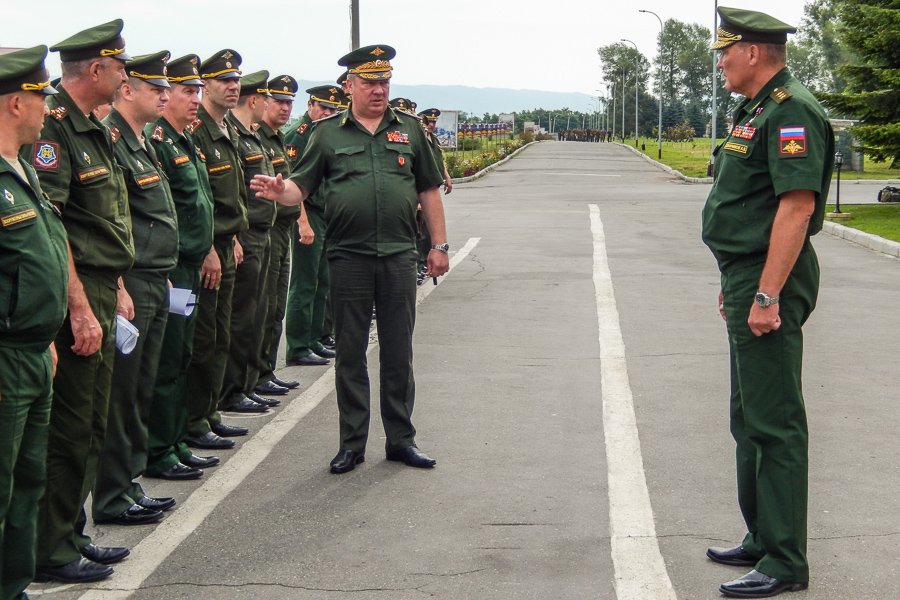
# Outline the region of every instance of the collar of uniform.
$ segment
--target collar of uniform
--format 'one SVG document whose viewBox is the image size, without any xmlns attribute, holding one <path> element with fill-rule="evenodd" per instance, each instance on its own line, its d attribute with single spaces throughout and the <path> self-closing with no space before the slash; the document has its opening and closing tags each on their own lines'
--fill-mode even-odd
<svg viewBox="0 0 900 600">
<path fill-rule="evenodd" d="M 281 141 L 284 135 L 279 131 L 272 128 L 264 121 L 260 121 L 259 126 L 257 132 L 261 137 L 276 138 Z"/>
<path fill-rule="evenodd" d="M 17 156 L 20 165 L 23 165 L 23 169 L 27 178 L 24 182 L 31 188 L 31 192 L 37 196 L 36 190 L 40 189 L 40 185 L 33 170 L 30 165 L 24 162 L 21 158 Z M 4 157 L 0 157 L 0 176 L 4 173 L 8 173 L 18 181 L 22 182 L 21 176 L 17 173 Z"/>
<path fill-rule="evenodd" d="M 787 67 L 784 67 L 769 80 L 746 106 L 751 107 L 756 106 L 770 94 L 777 87 L 783 86 L 791 77 Z"/>
<path fill-rule="evenodd" d="M 132 153 L 140 151 L 144 149 L 142 144 L 123 116 L 116 108 L 112 108 L 108 116 L 105 120 L 108 127 L 113 126 L 117 128 L 121 137 L 128 145 Z"/>
<path fill-rule="evenodd" d="M 247 136 L 253 136 L 253 132 L 247 129 L 235 115 L 230 111 L 226 115 L 226 121 L 232 124 L 236 128 L 240 135 Z"/>
<path fill-rule="evenodd" d="M 209 131 L 211 139 L 215 141 L 221 138 L 225 138 L 231 141 L 231 137 L 223 132 L 215 120 L 201 103 L 199 108 L 197 118 L 207 125 L 207 130 Z M 227 113 L 226 115 L 225 123 L 228 124 Z"/>
<path fill-rule="evenodd" d="M 388 107 L 384 114 L 382 120 L 373 135 L 377 135 L 379 134 L 392 123 L 402 123 L 400 118 L 391 107 Z M 357 120 L 352 113 L 352 100 L 351 105 L 344 113 L 343 116 L 337 117 L 341 119 L 340 125 L 344 126 L 351 122 L 356 126 L 368 131 Z"/>
<path fill-rule="evenodd" d="M 174 141 L 182 139 L 187 139 L 186 132 L 179 131 L 163 116 L 158 119 L 154 124 L 162 127 L 165 134 Z"/>
<path fill-rule="evenodd" d="M 60 84 L 55 86 L 59 93 L 51 97 L 48 101 L 48 106 L 54 108 L 54 104 L 67 108 L 66 118 L 71 119 L 74 128 L 77 132 L 81 133 L 95 129 L 102 130 L 104 126 L 92 113 L 85 115 L 67 92 L 63 86 Z"/>
</svg>

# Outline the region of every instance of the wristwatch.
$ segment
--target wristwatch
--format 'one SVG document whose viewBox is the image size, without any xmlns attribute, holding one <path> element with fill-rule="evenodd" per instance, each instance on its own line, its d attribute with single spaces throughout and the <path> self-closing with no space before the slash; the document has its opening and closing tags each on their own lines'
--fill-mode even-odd
<svg viewBox="0 0 900 600">
<path fill-rule="evenodd" d="M 450 248 L 450 247 L 449 243 L 445 243 L 441 244 L 436 244 L 431 246 L 431 249 L 440 251 L 446 254 L 447 254 Z"/>
<path fill-rule="evenodd" d="M 778 304 L 779 300 L 779 296 L 770 296 L 764 292 L 758 291 L 755 296 L 755 302 L 761 307 L 766 308 L 773 305 Z"/>
</svg>

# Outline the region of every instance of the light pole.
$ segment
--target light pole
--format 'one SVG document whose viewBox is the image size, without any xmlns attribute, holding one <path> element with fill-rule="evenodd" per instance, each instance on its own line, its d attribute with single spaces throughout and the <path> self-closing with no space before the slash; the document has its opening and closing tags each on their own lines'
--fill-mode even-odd
<svg viewBox="0 0 900 600">
<path fill-rule="evenodd" d="M 841 214 L 840 205 L 840 177 L 843 161 L 843 157 L 842 153 L 839 149 L 834 156 L 834 165 L 836 169 L 837 173 L 837 188 L 836 198 L 835 209 L 834 213 Z"/>
<path fill-rule="evenodd" d="M 662 148 L 661 144 L 662 140 L 662 123 L 663 101 L 663 87 L 661 79 L 661 69 L 658 83 L 659 87 L 659 105 L 658 128 L 658 159 L 661 160 L 662 152 Z M 659 20 L 660 26 L 660 37 L 662 37 L 664 28 L 662 20 L 655 12 L 641 9 L 639 9 L 639 13 L 646 13 L 651 14 Z"/>
<path fill-rule="evenodd" d="M 712 83 L 711 106 L 712 111 L 711 120 L 711 136 L 710 167 L 713 163 L 713 155 L 715 151 L 717 140 L 716 132 L 717 110 L 717 71 L 716 67 L 717 59 L 716 51 L 712 50 Z M 714 0 L 714 16 L 712 32 L 712 41 L 714 44 L 717 38 L 718 14 L 718 0 Z"/>
<path fill-rule="evenodd" d="M 359 40 L 360 36 L 359 23 L 359 0 L 351 0 L 351 50 L 355 50 L 359 48 Z"/>
<path fill-rule="evenodd" d="M 635 138 L 635 148 L 638 147 L 638 94 L 639 89 L 638 86 L 639 80 L 638 75 L 640 51 L 638 49 L 636 43 L 630 40 L 622 38 L 621 41 L 631 43 L 634 47 L 636 52 L 635 59 L 635 128 L 634 132 Z"/>
</svg>

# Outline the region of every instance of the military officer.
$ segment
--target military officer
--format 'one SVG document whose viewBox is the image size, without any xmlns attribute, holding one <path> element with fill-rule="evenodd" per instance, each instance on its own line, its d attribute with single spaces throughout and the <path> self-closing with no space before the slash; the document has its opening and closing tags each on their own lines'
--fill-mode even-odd
<svg viewBox="0 0 900 600">
<path fill-rule="evenodd" d="M 285 326 L 287 346 L 286 361 L 288 365 L 324 365 L 335 355 L 334 351 L 324 346 L 320 339 L 329 332 L 324 331 L 324 325 L 329 287 L 327 264 L 325 254 L 325 210 L 322 193 L 314 193 L 304 201 L 307 218 L 314 236 L 304 236 L 297 225 L 292 245 L 290 286 Z M 308 98 L 307 109 L 297 127 L 286 136 L 286 142 L 290 144 L 295 166 L 299 163 L 299 157 L 305 149 L 315 123 L 334 114 L 340 107 L 345 98 L 340 89 L 333 85 L 325 85 L 307 89 Z"/>
<path fill-rule="evenodd" d="M 234 441 L 226 437 L 246 435 L 247 428 L 224 424 L 217 409 L 230 347 L 231 309 L 236 267 L 243 259 L 243 250 L 236 235 L 247 229 L 247 194 L 234 126 L 226 118 L 227 111 L 237 105 L 240 93 L 241 57 L 235 50 L 227 49 L 215 53 L 200 65 L 201 80 L 206 84 L 197 118 L 188 128 L 206 162 L 207 171 L 214 202 L 214 242 L 201 267 L 201 288 L 192 356 L 187 378 L 187 393 L 189 416 L 187 444 L 195 448 L 226 449 L 234 447 Z"/>
<path fill-rule="evenodd" d="M 147 447 L 147 425 L 168 311 L 168 274 L 176 264 L 178 241 L 175 209 L 168 183 L 158 164 L 157 156 L 145 138 L 143 130 L 146 124 L 159 118 L 168 102 L 170 86 L 166 77 L 167 50 L 137 57 L 126 63 L 128 79 L 118 92 L 111 111 L 103 121 L 111 133 L 116 161 L 124 171 L 135 244 L 135 263 L 120 283 L 120 314 L 131 321 L 139 333 L 135 346 L 128 354 L 116 352 L 108 414 L 107 433 L 92 493 L 92 514 L 95 522 L 133 525 L 156 522 L 176 503 L 173 498 L 154 498 L 147 496 L 137 479 L 146 467 Z"/>
<path fill-rule="evenodd" d="M 51 416 L 47 463 L 47 490 L 40 504 L 36 579 L 75 582 L 93 581 L 110 576 L 112 569 L 106 565 L 123 559 L 128 549 L 96 547 L 85 533 L 86 515 L 82 507 L 94 482 L 98 458 L 103 445 L 115 348 L 115 320 L 119 279 L 133 264 L 134 254 L 126 184 L 114 157 L 109 131 L 90 111 L 110 101 L 126 79 L 124 41 L 121 35 L 123 22 L 119 19 L 79 32 L 50 49 L 60 52 L 63 72 L 58 94 L 48 102 L 51 108 L 39 140 L 25 151 L 39 175 L 43 190 L 61 210 L 70 245 L 68 315 L 55 343 L 59 357 Z"/>
<path fill-rule="evenodd" d="M 46 96 L 56 94 L 44 65 L 48 51 L 45 45 L 0 55 L 0 175 L 0 289 L 7 291 L 0 298 L 0 380 L 3 384 L 0 394 L 0 579 L 0 599 L 26 598 L 24 591 L 34 577 L 38 503 L 45 490 L 47 441 L 52 393 L 52 379 L 56 366 L 56 354 L 53 341 L 65 319 L 68 275 L 68 255 L 65 230 L 58 212 L 49 202 L 29 161 L 18 156 L 21 146 L 34 143 L 39 137 L 47 110 Z"/>
<path fill-rule="evenodd" d="M 706 555 L 717 563 L 754 567 L 747 575 L 721 585 L 720 592 L 729 597 L 765 597 L 808 587 L 809 573 L 807 553 L 808 432 L 801 384 L 802 326 L 816 305 L 820 269 L 809 238 L 821 229 L 833 166 L 834 134 L 822 109 L 810 92 L 785 69 L 786 38 L 796 29 L 768 15 L 754 11 L 718 7 L 721 22 L 713 48 L 720 51 L 717 66 L 722 72 L 726 89 L 744 96 L 734 114 L 734 126 L 715 154 L 715 180 L 702 214 L 703 239 L 717 260 L 721 276 L 719 311 L 726 322 L 731 360 L 731 430 L 736 443 L 738 499 L 748 532 L 736 548 L 709 548 Z"/>
<path fill-rule="evenodd" d="M 440 143 L 435 133 L 438 118 L 442 112 L 436 108 L 431 108 L 420 112 L 417 116 L 421 119 L 428 142 L 440 171 L 442 172 L 444 190 L 445 194 L 450 194 L 452 190 L 452 181 L 443 159 Z M 419 223 L 420 233 L 417 244 L 419 255 L 419 271 L 417 275 L 417 283 L 421 285 L 425 280 L 424 272 L 426 259 L 431 246 L 431 238 L 424 220 L 421 215 L 421 211 L 417 211 L 417 219 Z"/>
<path fill-rule="evenodd" d="M 160 168 L 168 179 L 177 214 L 178 236 L 178 257 L 176 266 L 168 275 L 173 288 L 200 295 L 200 269 L 213 244 L 213 196 L 210 188 L 205 157 L 186 128 L 197 119 L 200 102 L 200 91 L 204 85 L 199 76 L 199 57 L 193 53 L 168 62 L 167 79 L 171 85 L 170 99 L 161 118 L 146 127 L 145 132 L 158 157 Z M 145 476 L 173 480 L 197 479 L 203 475 L 202 469 L 216 466 L 221 461 L 216 456 L 196 457 L 182 439 L 187 433 L 186 377 L 192 354 L 198 310 L 194 309 L 188 314 L 170 314 L 166 326 L 153 394 L 149 420 L 149 447 Z"/>
<path fill-rule="evenodd" d="M 237 267 L 233 297 L 229 357 L 219 401 L 219 409 L 237 412 L 266 412 L 268 407 L 280 404 L 279 400 L 259 396 L 254 390 L 258 380 L 264 329 L 268 305 L 267 278 L 271 251 L 269 233 L 275 221 L 275 204 L 248 194 L 247 204 L 249 228 L 238 233 L 238 239 L 243 251 L 243 262 Z M 243 76 L 240 80 L 240 95 L 238 103 L 225 118 L 237 133 L 237 144 L 242 166 L 243 180 L 246 186 L 255 174 L 275 175 L 271 160 L 256 132 L 256 124 L 262 121 L 268 104 L 268 71 L 259 71 Z"/>
<path fill-rule="evenodd" d="M 332 473 L 347 473 L 364 461 L 369 421 L 369 385 L 366 356 L 373 305 L 378 307 L 377 329 L 380 341 L 381 413 L 386 433 L 386 458 L 420 468 L 432 468 L 436 461 L 417 449 L 411 417 L 415 394 L 412 367 L 412 335 L 415 316 L 415 214 L 417 202 L 421 203 L 436 245 L 428 257 L 429 274 L 439 276 L 449 270 L 443 208 L 438 187 L 442 181 L 417 119 L 387 106 L 394 49 L 384 44 L 357 49 L 340 59 L 339 65 L 348 67 L 352 99 L 348 111 L 318 122 L 297 168 L 289 179 L 256 176 L 252 188 L 262 196 L 294 204 L 324 185 L 330 278 L 337 344 L 336 387 L 340 420 L 340 450 L 329 465 Z"/>
</svg>

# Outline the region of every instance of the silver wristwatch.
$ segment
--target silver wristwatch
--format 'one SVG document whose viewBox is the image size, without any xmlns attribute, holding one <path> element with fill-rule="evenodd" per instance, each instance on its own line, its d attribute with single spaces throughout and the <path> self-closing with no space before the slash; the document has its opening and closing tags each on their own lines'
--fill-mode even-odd
<svg viewBox="0 0 900 600">
<path fill-rule="evenodd" d="M 436 244 L 431 246 L 431 249 L 440 251 L 446 254 L 448 253 L 450 247 L 449 243 L 444 243 L 442 244 Z"/>
<path fill-rule="evenodd" d="M 770 296 L 764 292 L 758 291 L 755 296 L 755 302 L 761 307 L 766 308 L 773 305 L 778 304 L 779 300 L 779 296 Z"/>
</svg>

